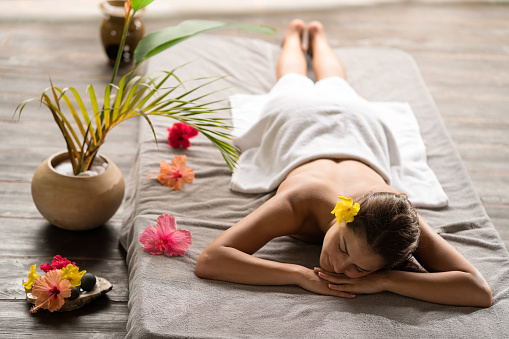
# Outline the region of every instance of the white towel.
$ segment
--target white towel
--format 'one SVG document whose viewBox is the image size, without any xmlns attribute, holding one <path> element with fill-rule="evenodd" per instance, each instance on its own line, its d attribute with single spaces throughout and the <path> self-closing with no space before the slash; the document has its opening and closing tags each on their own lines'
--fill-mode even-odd
<svg viewBox="0 0 509 339">
<path fill-rule="evenodd" d="M 418 124 L 409 104 L 397 102 L 368 102 L 357 95 L 347 82 L 338 77 L 328 78 L 314 84 L 310 79 L 296 74 L 289 74 L 280 79 L 270 93 L 258 95 L 238 94 L 230 97 L 234 129 L 235 142 L 241 150 L 238 166 L 232 176 L 230 187 L 233 191 L 248 193 L 265 193 L 274 190 L 284 180 L 291 170 L 308 161 L 321 158 L 356 159 L 367 164 L 380 174 L 389 185 L 408 195 L 410 201 L 417 207 L 442 207 L 448 205 L 448 199 L 435 175 L 427 163 L 425 147 L 420 134 Z"/>
</svg>

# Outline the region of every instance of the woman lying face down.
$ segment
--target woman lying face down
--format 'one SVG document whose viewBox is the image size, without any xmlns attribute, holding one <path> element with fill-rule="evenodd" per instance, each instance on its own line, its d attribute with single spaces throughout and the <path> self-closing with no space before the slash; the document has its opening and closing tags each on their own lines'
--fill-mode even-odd
<svg viewBox="0 0 509 339">
<path fill-rule="evenodd" d="M 489 307 L 492 302 L 491 290 L 484 278 L 463 256 L 440 236 L 420 217 L 406 197 L 387 184 L 380 174 L 364 162 L 353 159 L 330 159 L 325 158 L 311 161 L 294 169 L 279 186 L 275 195 L 258 208 L 224 232 L 209 245 L 198 258 L 195 271 L 199 277 L 253 285 L 295 285 L 314 293 L 352 299 L 357 295 L 388 291 L 409 297 L 431 302 L 451 305 Z M 307 64 L 303 51 L 312 52 L 314 72 L 318 81 L 327 78 L 344 82 L 346 75 L 342 64 L 327 42 L 322 24 L 312 21 L 308 26 L 309 45 L 304 48 L 302 38 L 306 26 L 301 20 L 293 20 L 285 35 L 277 70 L 278 80 L 291 73 L 306 76 Z M 252 255 L 272 239 L 282 236 L 292 236 L 298 239 L 323 243 L 318 268 L 312 269 L 296 264 L 283 263 L 257 257 Z M 401 270 L 395 269 L 405 265 L 410 258 L 415 258 L 424 269 L 420 270 Z M 344 195 L 338 204 L 338 194 Z"/>
<path fill-rule="evenodd" d="M 279 193 L 238 223 L 223 233 L 206 248 L 197 260 L 196 273 L 199 277 L 255 285 L 296 285 L 315 293 L 353 299 L 357 295 L 387 291 L 422 300 L 449 305 L 486 307 L 491 306 L 491 292 L 489 286 L 477 270 L 449 244 L 435 232 L 417 214 L 405 196 L 389 192 L 368 193 L 360 199 L 360 209 L 352 222 L 346 223 L 342 220 L 338 225 L 336 217 L 329 218 L 327 231 L 323 232 L 322 220 L 313 216 L 314 211 L 324 209 L 317 201 L 304 203 L 302 196 L 287 200 L 288 194 L 284 191 Z M 273 238 L 288 235 L 301 239 L 315 240 L 320 233 L 324 238 L 318 268 L 310 269 L 300 265 L 277 262 L 252 256 L 255 252 Z M 413 254 L 425 270 L 413 270 L 409 271 L 390 269 L 405 263 Z M 312 224 L 318 225 L 313 232 Z"/>
</svg>

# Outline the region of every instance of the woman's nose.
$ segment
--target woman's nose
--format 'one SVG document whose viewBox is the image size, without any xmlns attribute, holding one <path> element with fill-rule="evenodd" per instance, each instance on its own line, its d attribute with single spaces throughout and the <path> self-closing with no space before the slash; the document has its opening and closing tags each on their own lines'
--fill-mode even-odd
<svg viewBox="0 0 509 339">
<path fill-rule="evenodd" d="M 343 262 L 336 262 L 334 266 L 334 269 L 336 273 L 345 273 L 346 270 L 349 264 L 345 261 L 341 261 Z"/>
</svg>

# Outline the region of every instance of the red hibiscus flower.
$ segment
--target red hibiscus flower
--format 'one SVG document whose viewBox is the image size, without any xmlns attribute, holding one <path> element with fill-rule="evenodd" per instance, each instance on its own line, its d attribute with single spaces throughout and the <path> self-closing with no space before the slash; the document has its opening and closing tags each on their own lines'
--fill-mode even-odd
<svg viewBox="0 0 509 339">
<path fill-rule="evenodd" d="M 53 260 L 51 264 L 49 262 L 40 265 L 41 270 L 42 270 L 46 273 L 52 270 L 64 268 L 65 267 L 69 264 L 76 266 L 76 263 L 74 262 L 71 263 L 67 258 L 63 258 L 59 255 L 56 255 Z"/>
<path fill-rule="evenodd" d="M 169 133 L 168 138 L 169 144 L 171 147 L 178 148 L 183 147 L 181 148 L 187 149 L 191 145 L 189 139 L 195 137 L 198 133 L 198 131 L 192 127 L 182 122 L 178 122 L 173 124 L 172 128 L 168 128 Z"/>
</svg>

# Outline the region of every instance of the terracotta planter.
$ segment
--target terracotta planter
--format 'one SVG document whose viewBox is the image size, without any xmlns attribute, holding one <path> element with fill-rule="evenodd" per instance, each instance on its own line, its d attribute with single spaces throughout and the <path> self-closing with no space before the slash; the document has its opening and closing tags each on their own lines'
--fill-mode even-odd
<svg viewBox="0 0 509 339">
<path fill-rule="evenodd" d="M 117 166 L 110 160 L 101 154 L 97 156 L 109 164 L 102 174 L 94 176 L 73 176 L 60 174 L 54 169 L 57 165 L 68 158 L 68 152 L 64 151 L 53 155 L 47 159 L 39 166 L 34 174 L 31 187 L 33 200 L 40 213 L 51 223 L 61 228 L 69 230 L 88 230 L 104 224 L 115 214 L 122 202 L 125 186 L 122 174 Z"/>
</svg>

